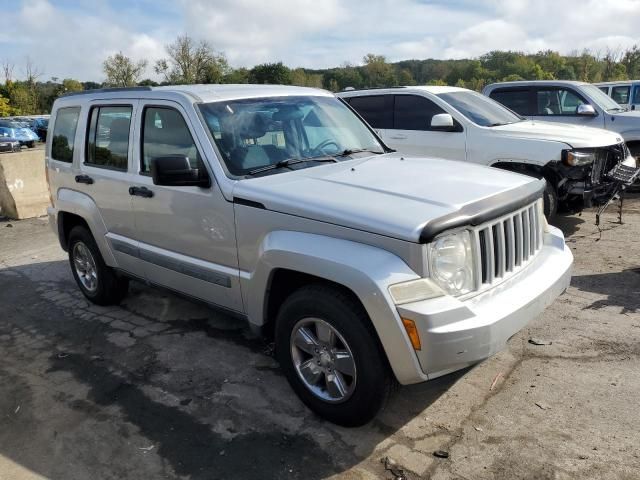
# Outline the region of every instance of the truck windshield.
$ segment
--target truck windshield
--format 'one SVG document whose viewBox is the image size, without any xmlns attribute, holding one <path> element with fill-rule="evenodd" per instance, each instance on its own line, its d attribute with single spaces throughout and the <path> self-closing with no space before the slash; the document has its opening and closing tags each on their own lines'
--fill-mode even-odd
<svg viewBox="0 0 640 480">
<path fill-rule="evenodd" d="M 199 108 L 230 173 L 237 176 L 246 176 L 258 173 L 271 174 L 299 168 L 321 165 L 328 156 L 338 162 L 357 154 L 385 153 L 384 147 L 362 121 L 340 101 L 334 97 L 308 96 L 290 96 L 234 100 L 200 104 Z"/>
<path fill-rule="evenodd" d="M 585 84 L 580 86 L 580 87 L 591 99 L 597 105 L 605 111 L 625 111 L 626 109 L 621 106 L 605 93 L 601 90 L 593 85 L 589 84 Z"/>
<path fill-rule="evenodd" d="M 525 119 L 493 100 L 476 92 L 461 90 L 438 94 L 436 95 L 446 102 L 475 124 L 485 127 L 490 127 L 504 125 L 519 122 Z"/>
</svg>

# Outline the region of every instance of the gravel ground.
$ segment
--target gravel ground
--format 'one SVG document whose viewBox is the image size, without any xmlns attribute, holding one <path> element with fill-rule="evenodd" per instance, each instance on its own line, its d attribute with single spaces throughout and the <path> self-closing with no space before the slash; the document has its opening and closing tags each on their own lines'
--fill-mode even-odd
<svg viewBox="0 0 640 480">
<path fill-rule="evenodd" d="M 594 225 L 594 211 L 560 217 L 557 223 L 564 231 L 576 258 L 572 287 L 541 316 L 511 340 L 507 349 L 476 367 L 420 385 L 399 389 L 386 409 L 373 423 L 359 429 L 345 429 L 323 422 L 305 409 L 289 388 L 264 342 L 251 336 L 245 326 L 198 303 L 135 282 L 122 306 L 105 308 L 88 304 L 76 288 L 65 256 L 44 218 L 0 224 L 0 480 L 189 478 L 194 479 L 393 479 L 395 474 L 380 461 L 389 456 L 408 479 L 640 479 L 640 417 L 637 413 L 640 394 L 640 194 L 626 200 L 624 224 L 618 225 L 613 207 L 604 215 L 601 236 Z M 553 343 L 536 347 L 527 341 L 533 337 Z M 449 452 L 449 459 L 435 458 L 436 449 Z"/>
</svg>

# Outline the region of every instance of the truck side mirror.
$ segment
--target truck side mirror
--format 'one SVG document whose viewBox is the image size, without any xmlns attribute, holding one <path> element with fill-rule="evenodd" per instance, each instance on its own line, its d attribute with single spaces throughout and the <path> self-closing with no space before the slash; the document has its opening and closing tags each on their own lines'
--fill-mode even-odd
<svg viewBox="0 0 640 480">
<path fill-rule="evenodd" d="M 450 114 L 446 113 L 438 114 L 433 116 L 431 122 L 431 126 L 430 124 L 432 130 L 443 131 L 454 131 L 455 129 L 453 118 Z"/>
<path fill-rule="evenodd" d="M 582 104 L 578 106 L 576 110 L 576 114 L 582 116 L 596 116 L 597 114 L 594 107 L 592 105 L 588 104 Z"/>
<path fill-rule="evenodd" d="M 154 185 L 175 186 L 196 186 L 206 188 L 211 187 L 211 182 L 206 170 L 191 167 L 188 157 L 183 155 L 171 155 L 167 156 L 156 157 L 151 159 L 151 172 Z"/>
</svg>

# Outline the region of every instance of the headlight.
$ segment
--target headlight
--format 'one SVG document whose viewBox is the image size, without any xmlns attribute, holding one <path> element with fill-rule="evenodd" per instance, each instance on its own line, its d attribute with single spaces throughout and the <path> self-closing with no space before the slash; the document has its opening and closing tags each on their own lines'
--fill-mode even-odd
<svg viewBox="0 0 640 480">
<path fill-rule="evenodd" d="M 567 150 L 565 157 L 565 163 L 570 166 L 581 166 L 590 164 L 594 162 L 596 158 L 596 153 L 593 151 L 589 151 Z"/>
<path fill-rule="evenodd" d="M 457 233 L 442 236 L 429 245 L 429 256 L 430 276 L 441 288 L 451 295 L 458 296 L 471 292 L 474 288 L 473 256 L 469 231 L 462 231 Z"/>
</svg>

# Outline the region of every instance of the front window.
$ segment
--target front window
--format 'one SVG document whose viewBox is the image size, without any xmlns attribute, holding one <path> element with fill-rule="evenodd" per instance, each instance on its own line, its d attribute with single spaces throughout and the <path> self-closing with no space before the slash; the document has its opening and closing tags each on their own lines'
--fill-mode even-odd
<svg viewBox="0 0 640 480">
<path fill-rule="evenodd" d="M 626 110 L 617 103 L 610 97 L 595 86 L 588 84 L 584 84 L 579 87 L 599 106 L 606 111 L 622 111 Z"/>
<path fill-rule="evenodd" d="M 235 100 L 201 104 L 200 110 L 216 144 L 230 173 L 237 176 L 251 175 L 255 173 L 279 173 L 287 170 L 313 166 L 324 160 L 339 161 L 359 152 L 383 153 L 383 147 L 366 125 L 341 102 L 333 97 L 275 97 Z M 281 164 L 283 168 L 263 169 Z M 296 161 L 295 166 L 286 164 Z"/>
<path fill-rule="evenodd" d="M 461 90 L 438 94 L 436 95 L 446 102 L 475 124 L 485 127 L 490 127 L 503 125 L 520 122 L 523 118 L 495 101 L 487 97 L 476 92 Z"/>
<path fill-rule="evenodd" d="M 624 105 L 629 103 L 630 86 L 616 86 L 612 88 L 611 93 L 611 98 L 619 104 Z"/>
</svg>

